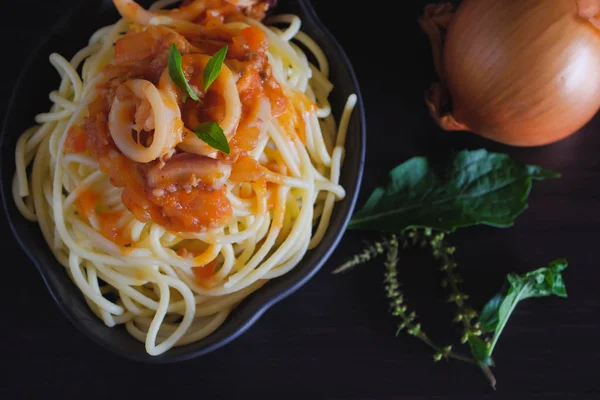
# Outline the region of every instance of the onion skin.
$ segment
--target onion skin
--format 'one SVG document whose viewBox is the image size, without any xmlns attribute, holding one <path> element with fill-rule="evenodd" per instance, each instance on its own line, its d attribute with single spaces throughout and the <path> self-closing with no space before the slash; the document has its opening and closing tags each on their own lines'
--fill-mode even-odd
<svg viewBox="0 0 600 400">
<path fill-rule="evenodd" d="M 580 17 L 588 19 L 595 18 L 600 12 L 600 0 L 577 0 L 578 9 Z"/>
<path fill-rule="evenodd" d="M 586 19 L 579 15 L 578 3 L 573 0 L 464 0 L 450 21 L 445 41 L 440 71 L 442 83 L 428 100 L 433 115 L 444 129 L 471 131 L 494 141 L 515 146 L 540 146 L 558 141 L 574 133 L 584 126 L 600 110 L 600 32 Z M 440 110 L 445 90 L 452 101 L 452 114 L 441 115 Z"/>
</svg>

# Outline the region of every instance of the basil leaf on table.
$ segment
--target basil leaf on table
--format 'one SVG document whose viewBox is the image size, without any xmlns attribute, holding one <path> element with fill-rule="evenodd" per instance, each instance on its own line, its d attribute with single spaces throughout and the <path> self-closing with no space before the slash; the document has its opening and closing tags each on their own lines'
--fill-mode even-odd
<svg viewBox="0 0 600 400">
<path fill-rule="evenodd" d="M 483 340 L 475 336 L 471 336 L 468 340 L 469 347 L 474 358 L 478 363 L 483 364 L 487 366 L 493 366 L 493 362 L 490 355 L 489 350 L 489 345 Z"/>
<path fill-rule="evenodd" d="M 552 262 L 546 267 L 520 275 L 512 273 L 507 276 L 507 283 L 501 292 L 496 295 L 484 306 L 478 321 L 481 331 L 485 333 L 494 333 L 490 341 L 485 341 L 478 337 L 470 336 L 468 342 L 471 354 L 495 387 L 495 379 L 489 371 L 489 366 L 493 366 L 492 354 L 501 334 L 517 304 L 524 299 L 536 297 L 546 297 L 554 295 L 561 297 L 567 297 L 566 288 L 561 273 L 568 265 L 567 259 L 559 259 Z"/>
<path fill-rule="evenodd" d="M 567 294 L 565 284 L 561 272 L 567 268 L 568 264 L 567 260 L 563 259 L 559 259 L 552 262 L 546 267 L 520 275 L 512 273 L 507 276 L 507 282 L 501 293 L 497 294 L 484 306 L 479 319 L 482 331 L 487 332 L 493 332 L 494 336 L 491 343 L 489 351 L 490 356 L 500 335 L 512 313 L 520 301 L 530 298 L 548 297 L 553 295 L 566 298 Z"/>
<path fill-rule="evenodd" d="M 175 44 L 172 44 L 171 47 L 168 62 L 168 66 L 169 74 L 174 83 L 183 91 L 183 101 L 185 102 L 188 96 L 196 101 L 200 101 L 199 97 L 195 93 L 189 84 L 184 74 L 182 67 L 182 56 Z"/>
<path fill-rule="evenodd" d="M 480 315 L 479 320 L 480 325 L 483 332 L 493 332 L 498 322 L 498 311 L 506 295 L 502 293 L 498 293 L 491 299 L 486 304 L 483 309 Z"/>
<path fill-rule="evenodd" d="M 217 123 L 213 122 L 206 122 L 197 127 L 194 132 L 198 138 L 206 143 L 210 146 L 227 154 L 230 154 L 230 147 L 227 138 L 224 133 L 222 129 Z"/>
<path fill-rule="evenodd" d="M 483 224 L 496 227 L 510 227 L 515 219 L 527 208 L 526 200 L 531 190 L 533 180 L 541 180 L 559 178 L 559 174 L 537 166 L 521 164 L 505 154 L 491 153 L 482 149 L 473 151 L 462 151 L 456 154 L 448 165 L 437 168 L 429 159 L 422 157 L 415 157 L 393 169 L 389 175 L 390 181 L 386 188 L 377 188 L 362 209 L 353 216 L 348 228 L 355 229 L 373 230 L 398 233 L 410 228 L 418 228 L 425 227 L 448 232 L 471 225 Z"/>
</svg>

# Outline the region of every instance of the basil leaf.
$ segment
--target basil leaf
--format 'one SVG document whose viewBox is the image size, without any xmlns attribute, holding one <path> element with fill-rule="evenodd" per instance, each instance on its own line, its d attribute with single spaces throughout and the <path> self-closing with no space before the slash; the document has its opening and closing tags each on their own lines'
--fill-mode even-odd
<svg viewBox="0 0 600 400">
<path fill-rule="evenodd" d="M 349 225 L 349 229 L 364 229 L 400 233 L 409 228 L 427 227 L 448 232 L 467 226 L 482 224 L 497 227 L 508 227 L 512 225 L 515 218 L 527 209 L 527 199 L 532 187 L 532 181 L 559 178 L 559 174 L 537 166 L 525 165 L 513 160 L 506 154 L 490 153 L 483 149 L 472 151 L 461 151 L 445 163 L 437 164 L 423 157 L 415 157 L 393 169 L 389 175 L 390 181 L 387 187 L 376 189 L 361 210 L 354 215 Z"/>
<path fill-rule="evenodd" d="M 203 75 L 204 91 L 206 92 L 211 85 L 216 79 L 220 72 L 228 50 L 228 46 L 225 46 L 215 53 L 215 54 L 208 62 L 204 70 Z"/>
<path fill-rule="evenodd" d="M 561 272 L 567 268 L 568 264 L 567 260 L 563 259 L 559 259 L 552 262 L 546 267 L 535 270 L 525 274 L 520 275 L 512 273 L 507 276 L 507 283 L 503 289 L 503 291 L 492 298 L 484 307 L 481 313 L 479 320 L 482 330 L 486 332 L 495 332 L 491 342 L 488 355 L 491 356 L 494 348 L 509 318 L 519 302 L 526 299 L 552 296 L 567 297 L 566 287 Z"/>
<path fill-rule="evenodd" d="M 491 299 L 484 307 L 480 315 L 479 320 L 480 325 L 483 332 L 493 332 L 498 323 L 498 311 L 502 302 L 506 296 L 501 293 L 499 293 Z"/>
<path fill-rule="evenodd" d="M 199 97 L 195 94 L 193 90 L 189 84 L 183 72 L 182 65 L 182 56 L 175 44 L 172 44 L 169 55 L 168 66 L 169 74 L 174 83 L 183 91 L 183 101 L 185 102 L 188 96 L 196 101 L 200 101 Z"/>
<path fill-rule="evenodd" d="M 194 132 L 198 138 L 206 143 L 210 146 L 214 148 L 227 154 L 230 154 L 230 147 L 227 138 L 224 133 L 221 127 L 217 123 L 213 122 L 208 122 L 200 125 Z"/>
<path fill-rule="evenodd" d="M 469 347 L 474 358 L 478 363 L 484 364 L 488 366 L 493 366 L 494 364 L 489 353 L 489 344 L 475 336 L 471 336 L 468 340 Z"/>
<path fill-rule="evenodd" d="M 561 297 L 567 297 L 566 287 L 561 274 L 568 266 L 567 260 L 561 259 L 552 261 L 548 266 L 528 273 L 524 275 L 513 274 L 509 274 L 507 278 L 510 284 L 514 288 L 524 285 L 522 290 L 521 299 L 533 297 L 545 297 L 553 295 Z"/>
</svg>

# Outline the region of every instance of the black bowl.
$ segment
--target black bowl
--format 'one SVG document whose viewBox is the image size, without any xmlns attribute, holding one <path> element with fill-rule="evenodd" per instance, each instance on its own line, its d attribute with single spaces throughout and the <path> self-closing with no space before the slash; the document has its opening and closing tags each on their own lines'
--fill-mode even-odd
<svg viewBox="0 0 600 400">
<path fill-rule="evenodd" d="M 313 276 L 327 260 L 340 240 L 354 208 L 360 185 L 364 163 L 366 139 L 365 115 L 358 84 L 351 65 L 343 50 L 319 20 L 308 0 L 281 0 L 274 13 L 294 13 L 303 19 L 303 31 L 310 35 L 325 51 L 331 63 L 331 79 L 335 87 L 330 99 L 334 115 L 339 119 L 348 95 L 357 93 L 358 103 L 350 122 L 347 143 L 347 152 L 341 176 L 341 184 L 347 189 L 347 197 L 335 206 L 329 228 L 321 244 L 307 253 L 303 260 L 289 273 L 268 283 L 241 303 L 215 332 L 199 342 L 172 349 L 160 356 L 150 356 L 145 352 L 144 345 L 133 338 L 122 327 L 108 328 L 90 311 L 79 290 L 70 280 L 63 266 L 58 263 L 45 242 L 37 224 L 26 221 L 18 211 L 13 201 L 11 187 L 14 171 L 14 151 L 19 135 L 34 123 L 34 115 L 49 110 L 50 104 L 47 94 L 58 86 L 59 77 L 47 59 L 51 52 L 57 52 L 69 58 L 79 49 L 85 46 L 90 35 L 98 28 L 115 22 L 119 17 L 110 0 L 85 0 L 71 13 L 65 16 L 56 24 L 43 43 L 33 52 L 16 84 L 4 124 L 0 145 L 1 189 L 4 206 L 11 227 L 18 241 L 38 270 L 59 307 L 76 327 L 97 343 L 119 355 L 130 359 L 153 363 L 167 363 L 189 359 L 206 354 L 230 342 L 246 331 L 268 308 L 297 290 Z"/>
</svg>

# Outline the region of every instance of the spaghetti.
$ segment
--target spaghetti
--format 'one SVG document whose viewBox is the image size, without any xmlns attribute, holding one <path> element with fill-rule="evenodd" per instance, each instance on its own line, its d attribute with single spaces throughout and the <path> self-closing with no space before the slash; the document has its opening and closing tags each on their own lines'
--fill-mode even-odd
<svg viewBox="0 0 600 400">
<path fill-rule="evenodd" d="M 317 246 L 326 232 L 335 202 L 346 195 L 339 181 L 348 124 L 357 96 L 350 95 L 338 125 L 331 113 L 328 97 L 333 88 L 329 80 L 329 66 L 325 54 L 311 38 L 300 31 L 301 19 L 293 15 L 265 16 L 270 2 L 246 0 L 197 0 L 166 10 L 177 1 L 161 0 L 146 11 L 131 0 L 113 0 L 123 19 L 92 34 L 88 44 L 69 61 L 55 53 L 49 59 L 61 77 L 60 87 L 50 94 L 52 109 L 36 117 L 37 125 L 23 133 L 16 146 L 16 171 L 13 182 L 13 198 L 24 217 L 37 223 L 54 254 L 82 293 L 91 310 L 109 327 L 123 324 L 131 335 L 145 344 L 147 353 L 158 356 L 171 348 L 199 341 L 217 329 L 240 302 L 267 282 L 292 270 L 308 250 Z M 187 99 L 168 74 L 167 60 L 171 44 L 179 48 L 186 77 L 200 101 Z M 194 134 L 197 124 L 216 121 L 230 143 L 230 155 L 217 150 Z M 221 70 L 211 87 L 203 91 L 202 72 L 213 54 L 225 44 L 229 49 Z M 317 65 L 311 63 L 303 48 L 312 53 Z"/>
</svg>

